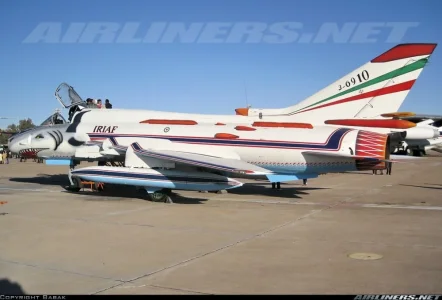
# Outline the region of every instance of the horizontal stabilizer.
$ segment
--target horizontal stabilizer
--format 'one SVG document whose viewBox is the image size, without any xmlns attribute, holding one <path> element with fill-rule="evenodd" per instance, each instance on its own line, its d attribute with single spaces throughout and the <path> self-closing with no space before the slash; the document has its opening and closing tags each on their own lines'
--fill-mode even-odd
<svg viewBox="0 0 442 300">
<path fill-rule="evenodd" d="M 416 115 L 415 113 L 411 112 L 395 112 L 393 113 L 387 113 L 381 114 L 381 117 L 390 118 L 397 118 L 408 117 L 412 117 Z"/>
<path fill-rule="evenodd" d="M 142 156 L 155 158 L 167 161 L 172 161 L 174 162 L 217 170 L 225 171 L 235 173 L 255 175 L 262 175 L 271 174 L 272 172 L 268 170 L 246 162 L 240 160 L 211 156 L 188 152 L 184 152 L 173 150 L 151 150 L 144 149 L 137 143 L 132 143 L 131 146 L 136 154 Z"/>
</svg>

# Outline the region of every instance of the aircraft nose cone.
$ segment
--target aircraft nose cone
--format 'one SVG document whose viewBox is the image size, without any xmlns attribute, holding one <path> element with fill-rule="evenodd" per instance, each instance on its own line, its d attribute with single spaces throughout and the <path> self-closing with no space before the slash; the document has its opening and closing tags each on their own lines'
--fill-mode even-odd
<svg viewBox="0 0 442 300">
<path fill-rule="evenodd" d="M 8 149 L 13 153 L 18 153 L 19 149 L 18 150 L 18 145 L 17 143 L 12 141 L 8 141 Z"/>
<path fill-rule="evenodd" d="M 29 146 L 31 139 L 31 135 L 27 135 L 26 137 L 21 137 L 15 138 L 14 136 L 9 139 L 8 142 L 8 147 L 11 152 L 15 153 L 19 153 L 19 151 L 25 149 L 28 144 Z"/>
</svg>

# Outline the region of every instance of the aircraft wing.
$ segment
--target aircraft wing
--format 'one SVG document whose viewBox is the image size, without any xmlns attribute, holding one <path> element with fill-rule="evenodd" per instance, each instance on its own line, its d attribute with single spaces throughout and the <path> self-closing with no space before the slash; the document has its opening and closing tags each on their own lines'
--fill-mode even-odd
<svg viewBox="0 0 442 300">
<path fill-rule="evenodd" d="M 148 157 L 168 161 L 202 167 L 210 169 L 230 172 L 235 173 L 255 175 L 260 175 L 273 174 L 273 172 L 264 168 L 236 159 L 227 158 L 216 156 L 211 156 L 198 153 L 186 152 L 175 150 L 144 149 L 137 143 L 132 143 L 131 146 L 135 153 L 140 156 Z"/>
<path fill-rule="evenodd" d="M 17 133 L 20 133 L 18 132 L 14 132 L 4 131 L 0 131 L 0 135 L 4 135 L 2 134 L 9 135 L 13 135 Z"/>
<path fill-rule="evenodd" d="M 7 135 L 12 135 L 24 132 L 25 131 L 27 130 L 20 131 L 22 132 L 18 131 L 8 131 L 0 130 L 0 135 L 4 134 Z"/>
<path fill-rule="evenodd" d="M 413 118 L 420 119 L 442 119 L 442 115 L 438 115 L 424 114 L 415 114 L 415 115 L 407 117 L 400 117 L 400 119 L 407 119 L 405 120 L 411 119 L 415 119 Z"/>
<path fill-rule="evenodd" d="M 432 120 L 437 124 L 442 124 L 442 115 L 438 115 L 422 114 L 417 114 L 412 116 L 406 117 L 400 117 L 400 119 L 407 120 L 412 122 L 417 123 L 427 120 Z"/>
</svg>

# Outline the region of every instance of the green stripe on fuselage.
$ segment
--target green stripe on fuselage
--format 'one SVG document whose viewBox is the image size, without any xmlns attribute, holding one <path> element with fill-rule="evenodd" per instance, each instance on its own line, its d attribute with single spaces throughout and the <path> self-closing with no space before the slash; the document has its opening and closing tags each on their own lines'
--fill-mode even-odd
<svg viewBox="0 0 442 300">
<path fill-rule="evenodd" d="M 378 83 L 387 80 L 416 70 L 424 67 L 427 62 L 428 62 L 428 58 L 424 58 L 402 67 L 372 79 L 364 83 L 358 85 L 345 91 L 341 92 L 312 104 L 305 107 L 297 110 L 289 114 L 292 114 L 311 107 L 346 94 L 350 93 L 356 90 L 364 88 Z"/>
</svg>

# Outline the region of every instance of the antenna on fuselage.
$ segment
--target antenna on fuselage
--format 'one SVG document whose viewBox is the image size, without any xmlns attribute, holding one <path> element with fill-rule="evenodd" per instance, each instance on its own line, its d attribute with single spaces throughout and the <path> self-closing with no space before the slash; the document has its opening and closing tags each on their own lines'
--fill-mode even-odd
<svg viewBox="0 0 442 300">
<path fill-rule="evenodd" d="M 248 108 L 252 106 L 250 105 L 249 107 L 248 101 L 248 97 L 247 88 L 245 80 L 244 81 L 244 89 L 245 95 L 246 107 Z"/>
</svg>

